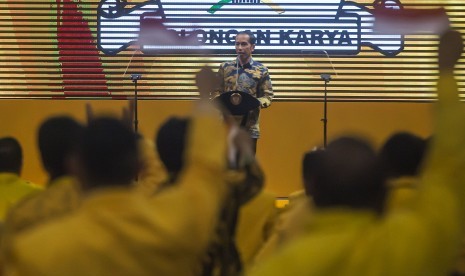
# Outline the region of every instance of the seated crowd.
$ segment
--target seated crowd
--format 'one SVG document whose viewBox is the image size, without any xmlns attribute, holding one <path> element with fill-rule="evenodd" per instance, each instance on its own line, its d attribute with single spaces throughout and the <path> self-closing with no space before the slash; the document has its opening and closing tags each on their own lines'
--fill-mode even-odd
<svg viewBox="0 0 465 276">
<path fill-rule="evenodd" d="M 265 176 L 254 154 L 251 138 L 224 112 L 224 122 L 218 119 L 218 110 L 208 98 L 216 85 L 216 75 L 206 67 L 197 73 L 196 82 L 200 96 L 191 115 L 185 118 L 171 117 L 162 125 L 153 141 L 133 132 L 129 118 L 94 117 L 88 108 L 88 123 L 84 125 L 69 117 L 59 116 L 49 118 L 39 127 L 37 139 L 43 165 L 50 179 L 43 187 L 21 180 L 22 155 L 21 148 L 17 140 L 11 137 L 0 138 L 0 206 L 1 236 L 0 272 L 5 275 L 267 275 L 465 275 L 462 241 L 465 235 L 465 152 L 459 149 L 465 145 L 465 131 L 461 126 L 465 113 L 459 102 L 457 84 L 453 76 L 454 68 L 462 53 L 463 43 L 459 32 L 449 31 L 440 37 L 438 53 L 439 81 L 434 137 L 426 139 L 404 132 L 393 134 L 378 152 L 364 139 L 352 136 L 339 137 L 331 141 L 326 148 L 309 151 L 302 156 L 303 190 L 294 194 L 286 208 L 279 210 L 274 205 L 274 196 L 264 190 Z"/>
</svg>

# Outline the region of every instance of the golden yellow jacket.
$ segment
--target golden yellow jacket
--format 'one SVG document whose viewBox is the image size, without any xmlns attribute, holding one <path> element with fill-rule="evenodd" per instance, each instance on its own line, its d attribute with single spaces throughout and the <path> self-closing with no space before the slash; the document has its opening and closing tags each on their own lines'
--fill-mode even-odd
<svg viewBox="0 0 465 276">
<path fill-rule="evenodd" d="M 271 235 L 274 225 L 278 216 L 278 211 L 275 205 L 276 196 L 273 193 L 263 190 L 252 199 L 240 208 L 238 222 L 236 230 L 236 240 L 239 253 L 244 266 L 251 266 L 260 249 Z"/>
<path fill-rule="evenodd" d="M 27 181 L 20 178 L 17 174 L 11 173 L 0 173 L 0 221 L 4 220 L 7 212 L 14 204 L 26 196 L 32 193 L 40 191 L 42 189 L 39 187 L 34 185 Z"/>
<path fill-rule="evenodd" d="M 158 152 L 154 144 L 151 140 L 144 138 L 140 138 L 138 142 L 139 153 L 141 161 L 142 167 L 141 171 L 139 173 L 137 181 L 134 184 L 137 190 L 146 195 L 151 196 L 159 189 L 160 185 L 166 181 L 168 174 L 161 161 L 158 155 Z"/>
<path fill-rule="evenodd" d="M 394 179 L 387 182 L 389 192 L 387 198 L 386 203 L 386 207 L 388 210 L 394 208 L 411 208 L 411 205 L 418 193 L 418 185 L 419 179 L 416 177 L 409 176 L 406 176 Z"/>
<path fill-rule="evenodd" d="M 7 235 L 12 235 L 40 224 L 52 219 L 69 214 L 74 211 L 79 207 L 81 200 L 80 188 L 77 182 L 73 177 L 67 176 L 62 176 L 51 182 L 45 190 L 39 193 L 26 197 L 11 208 L 7 215 L 5 223 L 5 230 Z"/>
<path fill-rule="evenodd" d="M 437 107 L 436 124 L 436 131 L 428 160 L 418 188 L 418 196 L 413 199 L 412 208 L 395 208 L 387 212 L 381 219 L 369 212 L 360 212 L 343 209 L 331 209 L 315 211 L 312 221 L 307 224 L 305 236 L 295 241 L 250 274 L 271 276 L 276 275 L 349 275 L 353 276 L 376 275 L 410 276 L 415 275 L 447 275 L 452 265 L 463 235 L 465 211 L 465 130 L 463 123 L 465 119 L 465 110 L 463 105 L 459 103 L 456 83 L 451 75 L 442 75 L 439 80 L 438 87 L 440 100 Z"/>
<path fill-rule="evenodd" d="M 203 253 L 216 223 L 218 209 L 226 188 L 222 180 L 226 164 L 225 157 L 226 136 L 222 126 L 216 118 L 200 115 L 193 119 L 187 146 L 186 167 L 179 179 L 179 184 L 168 188 L 151 198 L 138 193 L 125 190 L 105 190 L 94 192 L 82 202 L 82 207 L 71 216 L 50 223 L 18 236 L 6 258 L 7 266 L 6 272 L 12 275 L 45 275 L 50 276 L 115 275 L 189 275 Z"/>
<path fill-rule="evenodd" d="M 270 236 L 259 252 L 255 257 L 254 261 L 254 265 L 264 261 L 271 256 L 280 250 L 282 246 L 283 246 L 301 235 L 304 230 L 303 226 L 308 219 L 311 218 L 312 206 L 312 201 L 305 193 L 305 191 L 301 190 L 291 194 L 289 197 L 289 204 L 282 209 L 280 211 L 272 232 Z"/>
</svg>

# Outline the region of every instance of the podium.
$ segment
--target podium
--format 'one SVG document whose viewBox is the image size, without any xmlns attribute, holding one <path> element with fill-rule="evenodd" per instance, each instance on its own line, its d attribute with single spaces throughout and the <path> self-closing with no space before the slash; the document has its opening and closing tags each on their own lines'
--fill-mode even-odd
<svg viewBox="0 0 465 276">
<path fill-rule="evenodd" d="M 216 97 L 215 100 L 220 102 L 232 115 L 238 115 L 247 116 L 248 112 L 260 106 L 259 100 L 250 94 L 244 92 L 238 91 L 231 91 L 220 94 L 220 96 Z"/>
</svg>

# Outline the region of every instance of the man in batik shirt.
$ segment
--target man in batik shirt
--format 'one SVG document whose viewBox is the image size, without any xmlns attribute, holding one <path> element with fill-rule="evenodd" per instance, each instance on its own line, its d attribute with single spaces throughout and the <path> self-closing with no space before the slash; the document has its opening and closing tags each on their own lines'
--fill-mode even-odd
<svg viewBox="0 0 465 276">
<path fill-rule="evenodd" d="M 239 91 L 248 93 L 257 98 L 260 102 L 260 106 L 250 111 L 245 122 L 242 122 L 243 116 L 237 116 L 236 120 L 249 131 L 253 140 L 254 150 L 256 150 L 256 143 L 260 135 L 259 122 L 260 109 L 270 107 L 273 97 L 273 93 L 271 81 L 267 67 L 252 59 L 252 52 L 254 51 L 256 38 L 252 33 L 247 31 L 237 33 L 235 40 L 235 49 L 238 57 L 234 60 L 229 62 L 224 62 L 221 64 L 218 72 L 223 80 L 219 89 L 212 94 L 213 98 L 224 92 Z"/>
</svg>

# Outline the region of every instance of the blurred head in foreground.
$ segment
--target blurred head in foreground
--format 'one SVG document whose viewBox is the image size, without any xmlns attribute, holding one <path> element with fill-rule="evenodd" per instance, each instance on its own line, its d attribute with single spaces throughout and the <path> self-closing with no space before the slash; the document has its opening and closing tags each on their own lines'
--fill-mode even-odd
<svg viewBox="0 0 465 276">
<path fill-rule="evenodd" d="M 11 137 L 4 137 L 0 139 L 0 172 L 6 172 L 15 174 L 20 175 L 23 162 L 23 158 L 22 149 L 20 144 L 15 138 Z"/>
<path fill-rule="evenodd" d="M 68 166 L 69 166 L 70 158 L 77 148 L 78 143 L 81 139 L 84 127 L 71 117 L 63 116 L 59 116 L 55 117 L 51 117 L 43 122 L 38 131 L 38 144 L 43 165 L 50 177 L 50 181 L 58 177 L 68 175 L 70 174 Z"/>
<path fill-rule="evenodd" d="M 405 132 L 399 132 L 391 136 L 384 144 L 380 151 L 379 156 L 382 168 L 388 178 L 395 178 L 403 176 L 416 176 L 420 170 L 427 146 L 426 140 L 413 134 Z"/>
<path fill-rule="evenodd" d="M 91 189 L 101 187 L 126 186 L 130 185 L 136 177 L 140 167 L 138 155 L 137 140 L 136 135 L 127 125 L 116 119 L 112 118 L 102 117 L 90 121 L 89 125 L 85 128 L 77 156 L 77 170 L 76 174 L 82 183 L 84 189 Z"/>
<path fill-rule="evenodd" d="M 385 194 L 386 194 L 382 175 L 375 152 L 371 146 L 365 141 L 361 139 L 352 137 L 342 137 L 331 142 L 318 158 L 319 162 L 315 170 L 312 194 L 315 205 L 320 208 L 343 207 L 355 209 L 370 209 L 381 213 L 384 203 Z"/>
<path fill-rule="evenodd" d="M 164 122 L 159 129 L 155 140 L 159 156 L 165 167 L 169 175 L 169 182 L 175 182 L 179 173 L 184 166 L 184 153 L 189 122 L 188 118 L 171 117 Z"/>
</svg>

